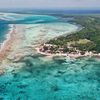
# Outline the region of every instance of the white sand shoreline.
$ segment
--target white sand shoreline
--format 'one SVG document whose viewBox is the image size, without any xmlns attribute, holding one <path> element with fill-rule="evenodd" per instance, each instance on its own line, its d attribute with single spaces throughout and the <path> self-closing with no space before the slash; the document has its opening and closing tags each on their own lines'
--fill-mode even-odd
<svg viewBox="0 0 100 100">
<path fill-rule="evenodd" d="M 0 51 L 0 60 L 2 60 L 8 51 L 10 46 L 10 42 L 13 34 L 14 32 L 14 25 L 13 24 L 9 24 L 9 28 L 10 26 L 8 33 L 6 34 L 6 38 L 2 44 L 1 42 Z"/>
<path fill-rule="evenodd" d="M 9 41 L 14 28 L 14 25 L 13 24 L 9 24 L 9 30 L 7 34 L 6 35 L 6 39 L 1 43 L 0 48 L 0 52 L 1 52 L 3 48 L 4 48 L 6 43 Z"/>
<path fill-rule="evenodd" d="M 37 52 L 38 53 L 42 55 L 52 58 L 53 57 L 58 57 L 56 56 L 61 57 L 62 56 L 63 57 L 74 58 L 75 59 L 83 57 L 93 57 L 100 58 L 100 53 L 96 54 L 95 54 L 91 52 L 85 52 L 85 54 L 83 55 L 79 53 L 75 54 L 71 53 L 56 53 L 54 54 L 53 52 L 53 54 L 40 51 L 40 48 L 38 47 L 35 48 Z"/>
</svg>

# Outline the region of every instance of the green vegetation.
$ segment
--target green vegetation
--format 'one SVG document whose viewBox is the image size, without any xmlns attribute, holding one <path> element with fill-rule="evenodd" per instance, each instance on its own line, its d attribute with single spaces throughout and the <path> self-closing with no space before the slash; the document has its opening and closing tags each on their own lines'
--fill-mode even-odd
<svg viewBox="0 0 100 100">
<path fill-rule="evenodd" d="M 69 50 L 66 46 L 63 50 L 64 53 L 69 52 Z"/>
<path fill-rule="evenodd" d="M 79 24 L 83 26 L 83 29 L 73 34 L 71 34 L 65 37 L 63 36 L 56 39 L 51 40 L 47 43 L 56 45 L 60 46 L 63 46 L 71 42 L 73 42 L 72 45 L 72 46 L 77 48 L 78 49 L 82 51 L 93 51 L 100 52 L 100 17 L 99 15 L 95 16 L 97 15 L 85 15 L 81 16 L 83 15 L 69 16 L 65 15 L 64 17 L 73 17 L 73 20 L 69 21 L 73 23 L 73 22 Z"/>
<path fill-rule="evenodd" d="M 86 51 L 90 51 L 94 50 L 95 46 L 96 48 L 96 44 L 93 44 L 95 43 L 91 41 L 86 39 L 80 39 L 77 41 L 72 41 L 67 43 L 72 47 L 76 48 L 77 50 Z"/>
</svg>

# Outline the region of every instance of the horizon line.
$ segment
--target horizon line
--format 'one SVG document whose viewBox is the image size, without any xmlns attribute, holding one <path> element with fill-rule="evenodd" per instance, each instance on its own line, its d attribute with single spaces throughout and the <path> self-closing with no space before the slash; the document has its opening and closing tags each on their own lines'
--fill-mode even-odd
<svg viewBox="0 0 100 100">
<path fill-rule="evenodd" d="M 57 7 L 53 8 L 48 8 L 50 7 L 47 8 L 43 7 L 45 8 L 41 7 L 43 8 L 39 7 L 41 8 L 36 8 L 32 7 L 34 8 L 30 7 L 31 8 L 23 7 L 14 7 L 10 8 L 0 8 L 0 9 L 4 10 L 3 9 L 7 10 L 5 9 L 11 10 L 15 9 L 13 10 L 17 9 L 15 10 L 20 9 L 26 9 L 24 10 L 28 9 L 39 10 L 100 10 L 100 7 L 95 7 L 89 8 L 91 7 L 87 8 L 89 7 L 82 8 L 84 7 L 78 7 L 80 8 L 76 7 L 78 8 L 74 7 L 62 8 L 55 8 Z"/>
</svg>

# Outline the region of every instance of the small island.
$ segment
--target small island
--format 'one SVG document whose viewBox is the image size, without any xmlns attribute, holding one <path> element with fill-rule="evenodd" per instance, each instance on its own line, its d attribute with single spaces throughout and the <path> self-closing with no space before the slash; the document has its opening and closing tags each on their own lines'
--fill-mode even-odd
<svg viewBox="0 0 100 100">
<path fill-rule="evenodd" d="M 65 36 L 61 36 L 57 38 L 55 38 L 51 40 L 46 43 L 41 45 L 40 47 L 36 48 L 38 52 L 38 53 L 48 56 L 66 56 L 72 58 L 76 58 L 89 56 L 92 57 L 96 57 L 100 58 L 100 17 L 96 15 L 95 16 L 93 15 L 85 15 L 87 16 L 83 15 L 79 16 L 77 15 L 71 16 L 63 15 L 65 16 L 61 16 L 65 18 L 71 17 L 73 19 L 68 21 L 71 23 L 75 23 L 81 25 L 83 28 L 80 30 L 72 34 Z"/>
</svg>

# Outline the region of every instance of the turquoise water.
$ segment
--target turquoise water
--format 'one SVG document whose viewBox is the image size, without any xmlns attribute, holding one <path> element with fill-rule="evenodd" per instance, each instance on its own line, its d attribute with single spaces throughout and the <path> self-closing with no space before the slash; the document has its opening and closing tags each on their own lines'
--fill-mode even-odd
<svg viewBox="0 0 100 100">
<path fill-rule="evenodd" d="M 31 57 L 29 56 L 24 58 L 18 62 L 13 62 L 12 66 L 11 64 L 12 71 L 8 71 L 7 70 L 5 74 L 0 75 L 0 100 L 100 100 L 100 60 L 93 58 L 85 58 L 74 60 L 67 59 L 63 58 L 56 58 L 50 59 L 43 57 L 37 56 L 33 56 Z M 4 16 L 5 15 L 1 16 L 0 14 L 1 21 L 0 22 L 1 25 L 5 23 L 6 25 L 11 24 L 23 24 L 21 23 L 28 24 L 47 23 L 51 23 L 54 25 L 55 22 L 60 22 L 58 21 L 60 20 L 55 17 L 51 16 L 40 16 L 36 15 L 35 17 L 27 15 L 24 16 L 20 15 L 7 14 Z M 13 69 L 16 64 L 19 68 L 21 65 L 21 69 L 17 70 Z M 2 29 L 4 28 L 4 30 L 6 29 L 5 25 Z M 4 32 L 1 32 L 4 37 Z"/>
<path fill-rule="evenodd" d="M 57 21 L 58 22 L 59 21 L 56 17 L 48 15 L 39 15 L 27 14 L 23 14 L 9 13 L 0 13 L 0 24 L 33 24 L 46 23 L 56 22 Z"/>
<path fill-rule="evenodd" d="M 59 59 L 56 58 L 52 60 L 47 60 L 41 57 L 25 57 L 24 59 L 19 62 L 22 63 L 23 67 L 20 70 L 16 71 L 14 70 L 11 72 L 1 76 L 0 79 L 0 100 L 100 100 L 100 61 L 97 60 L 93 58 L 87 58 L 75 60 Z"/>
<path fill-rule="evenodd" d="M 5 40 L 6 36 L 5 35 L 7 34 L 9 27 L 7 24 L 0 24 L 0 43 L 4 42 L 2 41 Z"/>
</svg>

